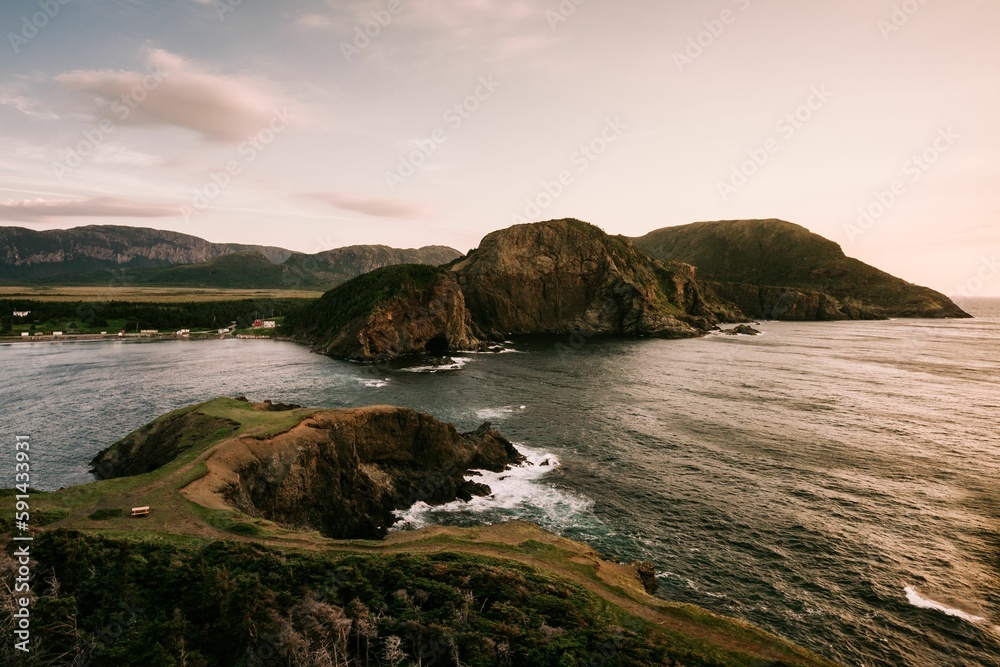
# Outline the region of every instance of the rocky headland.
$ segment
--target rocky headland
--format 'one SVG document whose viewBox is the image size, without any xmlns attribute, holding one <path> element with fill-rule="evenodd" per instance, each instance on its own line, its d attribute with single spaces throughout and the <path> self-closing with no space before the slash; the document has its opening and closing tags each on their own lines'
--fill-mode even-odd
<svg viewBox="0 0 1000 667">
<path fill-rule="evenodd" d="M 931 289 L 909 283 L 846 255 L 839 245 L 798 225 L 778 219 L 705 222 L 660 229 L 633 240 L 641 250 L 660 259 L 686 262 L 698 267 L 700 277 L 711 282 L 718 295 L 736 304 L 749 317 L 784 320 L 848 320 L 899 318 L 964 318 L 971 317 L 948 297 Z"/>
</svg>

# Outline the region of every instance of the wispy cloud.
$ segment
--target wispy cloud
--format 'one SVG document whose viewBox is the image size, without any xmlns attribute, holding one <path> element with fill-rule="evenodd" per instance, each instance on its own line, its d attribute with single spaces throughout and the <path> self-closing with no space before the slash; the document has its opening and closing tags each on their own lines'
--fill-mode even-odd
<svg viewBox="0 0 1000 667">
<path fill-rule="evenodd" d="M 14 201 L 0 201 L 0 220 L 33 223 L 55 222 L 65 218 L 96 218 L 115 217 L 153 218 L 174 217 L 180 216 L 180 208 L 176 205 L 146 202 L 110 197 L 102 197 L 78 200 L 58 199 L 41 199 Z"/>
<path fill-rule="evenodd" d="M 417 219 L 425 217 L 428 212 L 425 208 L 410 202 L 394 199 L 376 198 L 372 199 L 359 197 L 333 192 L 326 193 L 312 193 L 305 196 L 322 201 L 341 210 L 351 211 L 373 217 L 404 219 Z"/>
<path fill-rule="evenodd" d="M 332 18 L 323 14 L 312 13 L 301 16 L 296 22 L 294 26 L 305 29 L 328 30 L 334 28 L 337 24 Z"/>
<path fill-rule="evenodd" d="M 276 109 L 284 106 L 283 102 L 254 83 L 235 77 L 212 73 L 175 54 L 159 49 L 149 51 L 146 63 L 149 71 L 79 70 L 59 75 L 56 80 L 68 88 L 96 96 L 100 101 L 98 112 L 113 117 L 117 113 L 120 117 L 123 103 L 129 110 L 125 120 L 129 123 L 156 126 L 171 126 L 193 130 L 209 140 L 235 143 L 244 140 L 265 128 Z"/>
<path fill-rule="evenodd" d="M 40 120 L 58 120 L 59 116 L 50 110 L 39 100 L 19 93 L 8 86 L 0 87 L 0 106 L 14 109 L 32 118 Z"/>
</svg>

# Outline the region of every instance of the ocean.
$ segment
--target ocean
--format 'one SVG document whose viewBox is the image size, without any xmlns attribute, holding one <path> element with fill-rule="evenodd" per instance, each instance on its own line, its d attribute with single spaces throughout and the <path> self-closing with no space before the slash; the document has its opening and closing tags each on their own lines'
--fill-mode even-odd
<svg viewBox="0 0 1000 667">
<path fill-rule="evenodd" d="M 526 519 L 624 560 L 651 560 L 657 567 L 662 596 L 747 620 L 846 665 L 1000 666 L 1000 299 L 967 302 L 976 320 L 807 323 L 763 322 L 760 337 L 714 335 L 689 341 L 527 338 L 515 340 L 506 354 L 459 354 L 447 369 L 421 364 L 373 366 L 333 361 L 286 342 L 240 340 L 72 343 L 17 343 L 0 346 L 5 373 L 0 441 L 10 444 L 15 433 L 31 435 L 35 486 L 48 490 L 90 481 L 88 462 L 96 452 L 164 412 L 221 395 L 330 407 L 394 404 L 424 410 L 467 431 L 488 420 L 529 455 L 530 465 L 487 480 L 494 496 L 437 508 L 420 505 L 400 514 L 399 530 L 435 523 L 466 524 Z M 12 462 L 2 480 L 13 484 Z"/>
</svg>

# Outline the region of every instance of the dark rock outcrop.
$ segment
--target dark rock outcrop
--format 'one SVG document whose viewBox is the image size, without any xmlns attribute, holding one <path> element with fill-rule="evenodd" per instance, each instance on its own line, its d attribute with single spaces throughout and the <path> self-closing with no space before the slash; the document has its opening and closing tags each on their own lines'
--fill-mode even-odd
<svg viewBox="0 0 1000 667">
<path fill-rule="evenodd" d="M 492 335 L 592 333 L 671 338 L 696 337 L 722 319 L 744 320 L 743 316 L 696 279 L 694 267 L 678 262 L 659 262 L 638 251 L 627 238 L 608 235 L 597 227 L 577 220 L 560 220 L 516 226 L 489 234 L 475 250 L 449 267 L 459 282 L 475 324 Z"/>
<path fill-rule="evenodd" d="M 682 261 L 696 266 L 702 279 L 716 281 L 719 295 L 734 302 L 749 316 L 768 319 L 799 320 L 877 319 L 893 317 L 962 318 L 970 316 L 946 296 L 928 288 L 909 283 L 845 255 L 839 245 L 800 226 L 779 220 L 737 220 L 699 223 L 660 229 L 633 240 L 641 250 L 659 259 Z"/>
<path fill-rule="evenodd" d="M 451 425 L 410 409 L 386 407 L 318 412 L 287 433 L 263 441 L 249 440 L 233 442 L 239 454 L 222 449 L 216 454 L 232 472 L 219 491 L 235 507 L 248 514 L 261 517 L 292 527 L 315 529 L 332 538 L 381 538 L 395 521 L 394 511 L 407 508 L 420 501 L 439 504 L 491 493 L 488 486 L 465 479 L 470 470 L 483 469 L 499 472 L 524 460 L 511 443 L 486 423 L 473 433 L 461 434 Z"/>
<path fill-rule="evenodd" d="M 722 330 L 723 334 L 735 336 L 741 335 L 756 336 L 761 335 L 760 331 L 748 325 L 739 325 L 741 326 L 726 330 Z"/>
<path fill-rule="evenodd" d="M 656 575 L 655 563 L 647 561 L 641 562 L 637 561 L 632 565 L 635 567 L 638 579 L 643 586 L 646 592 L 650 595 L 654 595 L 658 590 L 660 585 Z"/>
<path fill-rule="evenodd" d="M 390 267 L 366 274 L 327 293 L 318 302 L 290 315 L 285 322 L 284 332 L 296 339 L 311 344 L 316 352 L 338 358 L 365 361 L 382 361 L 411 354 L 440 353 L 477 349 L 483 346 L 474 328 L 463 294 L 453 276 L 437 268 L 411 265 Z"/>
</svg>

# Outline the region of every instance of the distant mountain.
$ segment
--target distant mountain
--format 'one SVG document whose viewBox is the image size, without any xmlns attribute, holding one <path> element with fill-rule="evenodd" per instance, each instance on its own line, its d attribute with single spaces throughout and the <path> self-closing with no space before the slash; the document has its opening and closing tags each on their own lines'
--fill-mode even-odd
<svg viewBox="0 0 1000 667">
<path fill-rule="evenodd" d="M 400 264 L 445 264 L 462 255 L 456 250 L 441 245 L 417 249 L 398 249 L 376 245 L 352 246 L 309 255 L 274 247 L 212 243 L 193 236 L 173 232 L 118 226 L 91 226 L 72 229 L 41 232 L 20 228 L 0 227 L 0 282 L 8 284 L 97 285 L 113 282 L 124 285 L 266 289 L 327 289 L 375 269 Z"/>
<path fill-rule="evenodd" d="M 316 284 L 333 286 L 380 268 L 404 264 L 415 264 L 436 266 L 448 263 L 461 256 L 460 252 L 452 248 L 443 246 L 429 246 L 417 249 L 397 249 L 382 245 L 359 245 L 330 250 L 311 255 L 293 254 L 284 264 L 293 275 L 312 276 Z"/>
<path fill-rule="evenodd" d="M 738 305 L 747 314 L 757 318 L 799 320 L 871 319 L 890 317 L 970 317 L 948 297 L 928 288 L 914 285 L 845 255 L 839 245 L 800 226 L 784 221 L 772 219 L 706 222 L 660 229 L 634 240 L 636 246 L 655 258 L 686 262 L 697 267 L 701 278 L 714 282 L 716 293 Z"/>
<path fill-rule="evenodd" d="M 88 226 L 65 230 L 36 231 L 17 227 L 0 227 L 0 280 L 7 282 L 36 281 L 102 270 L 120 270 L 206 262 L 224 255 L 250 251 L 259 253 L 275 264 L 283 262 L 293 254 L 287 249 L 254 245 L 213 243 L 191 235 L 168 231 L 109 225 L 105 226 Z"/>
</svg>

